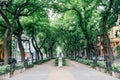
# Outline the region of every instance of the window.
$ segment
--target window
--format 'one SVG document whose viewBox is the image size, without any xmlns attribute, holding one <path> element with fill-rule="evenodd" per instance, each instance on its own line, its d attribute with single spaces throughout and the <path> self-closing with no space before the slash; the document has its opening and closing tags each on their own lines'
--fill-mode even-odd
<svg viewBox="0 0 120 80">
<path fill-rule="evenodd" d="M 116 38 L 120 35 L 118 35 L 118 30 L 115 30 L 115 36 Z"/>
</svg>

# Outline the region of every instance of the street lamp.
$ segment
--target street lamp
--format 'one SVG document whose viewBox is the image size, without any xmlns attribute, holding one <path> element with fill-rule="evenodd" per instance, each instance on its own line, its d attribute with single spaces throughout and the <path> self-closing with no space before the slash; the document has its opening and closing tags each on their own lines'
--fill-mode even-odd
<svg viewBox="0 0 120 80">
<path fill-rule="evenodd" d="M 6 9 L 7 1 L 8 0 L 1 0 L 0 4 L 1 8 L 1 9 L 5 10 Z"/>
</svg>

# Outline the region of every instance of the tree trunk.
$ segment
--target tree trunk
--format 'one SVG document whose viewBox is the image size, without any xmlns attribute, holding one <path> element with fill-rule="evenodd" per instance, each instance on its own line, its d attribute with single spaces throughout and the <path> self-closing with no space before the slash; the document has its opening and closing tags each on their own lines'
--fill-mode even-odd
<svg viewBox="0 0 120 80">
<path fill-rule="evenodd" d="M 36 56 L 37 54 L 36 59 L 37 60 L 39 60 L 39 52 L 34 43 L 34 39 L 33 38 L 35 37 L 32 37 L 32 44 L 36 52 Z"/>
<path fill-rule="evenodd" d="M 90 58 L 90 47 L 88 39 L 87 38 L 87 42 L 86 51 L 86 55 L 89 60 Z"/>
<path fill-rule="evenodd" d="M 7 17 L 5 13 L 3 12 L 5 11 L 0 10 L 1 17 L 3 18 L 5 22 L 7 27 L 5 32 L 4 35 L 4 41 L 3 45 L 4 57 L 4 64 L 7 64 L 8 62 L 9 55 L 8 57 L 9 54 L 8 43 L 9 40 L 10 42 L 12 35 L 12 30 L 10 22 Z M 13 21 L 13 23 L 14 23 L 14 22 Z"/>
<path fill-rule="evenodd" d="M 25 59 L 25 54 L 24 49 L 22 43 L 21 37 L 21 33 L 18 33 L 18 45 L 20 50 L 21 56 L 21 61 L 24 61 Z"/>
<path fill-rule="evenodd" d="M 50 48 L 48 52 L 50 53 L 48 53 L 50 58 L 52 59 L 52 52 Z"/>
<path fill-rule="evenodd" d="M 20 50 L 21 56 L 21 61 L 23 62 L 25 59 L 25 53 L 24 48 L 22 42 L 21 35 L 22 37 L 22 32 L 23 30 L 19 20 L 17 21 L 18 25 L 18 35 L 17 33 L 18 39 L 18 45 Z"/>
<path fill-rule="evenodd" d="M 52 43 L 49 48 L 48 50 L 50 54 L 49 53 L 51 59 L 52 57 L 53 59 L 53 47 L 55 43 L 56 42 L 52 42 Z"/>
<path fill-rule="evenodd" d="M 43 59 L 43 54 L 40 49 L 38 49 L 40 53 L 41 59 L 42 61 Z"/>
<path fill-rule="evenodd" d="M 48 58 L 48 54 L 46 53 L 48 53 L 46 48 L 44 46 L 43 48 L 44 50 L 47 58 Z"/>
<path fill-rule="evenodd" d="M 50 52 L 51 56 L 50 56 L 52 60 L 53 56 L 53 51 L 51 47 Z"/>
<path fill-rule="evenodd" d="M 103 37 L 103 44 L 102 42 L 104 56 L 105 57 L 105 61 L 108 61 L 113 62 L 114 58 L 111 47 L 109 38 L 107 34 L 108 33 L 104 33 L 102 39 Z"/>
<path fill-rule="evenodd" d="M 41 60 L 43 60 L 43 54 L 38 46 L 36 39 L 33 37 L 33 39 L 35 43 L 35 45 L 39 54 L 40 54 Z"/>
<path fill-rule="evenodd" d="M 105 57 L 105 60 L 108 62 L 113 62 L 113 54 L 112 49 L 110 44 L 110 40 L 107 33 L 107 27 L 108 25 L 111 26 L 108 24 L 107 23 L 108 19 L 110 15 L 110 13 L 114 4 L 114 1 L 116 0 L 109 0 L 109 5 L 107 9 L 104 13 L 102 20 L 102 24 L 101 28 L 103 29 L 101 29 L 103 33 L 102 36 L 103 41 L 102 39 L 103 52 Z"/>
<path fill-rule="evenodd" d="M 65 53 L 66 57 L 69 57 L 69 54 L 67 49 L 66 47 Z"/>
<path fill-rule="evenodd" d="M 30 41 L 28 40 L 29 47 L 29 51 L 31 55 L 32 59 L 32 64 L 33 62 L 33 53 L 31 51 Z"/>
<path fill-rule="evenodd" d="M 8 62 L 8 57 L 9 59 L 8 53 L 9 55 L 8 51 L 9 53 L 8 46 L 8 38 L 9 30 L 7 29 L 4 35 L 4 41 L 3 45 L 4 57 L 4 64 L 7 64 Z"/>
</svg>

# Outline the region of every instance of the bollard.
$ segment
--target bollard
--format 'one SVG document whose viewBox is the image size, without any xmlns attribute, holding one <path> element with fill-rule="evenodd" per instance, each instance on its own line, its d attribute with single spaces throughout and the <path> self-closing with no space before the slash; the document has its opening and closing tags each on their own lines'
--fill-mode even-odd
<svg viewBox="0 0 120 80">
<path fill-rule="evenodd" d="M 110 71 L 111 69 L 111 62 L 107 61 L 106 60 L 106 65 L 107 71 Z"/>
<path fill-rule="evenodd" d="M 24 62 L 24 66 L 26 70 L 28 67 L 28 59 L 25 59 Z"/>
<path fill-rule="evenodd" d="M 93 57 L 93 63 L 94 67 L 97 67 L 97 58 L 95 57 Z"/>
</svg>

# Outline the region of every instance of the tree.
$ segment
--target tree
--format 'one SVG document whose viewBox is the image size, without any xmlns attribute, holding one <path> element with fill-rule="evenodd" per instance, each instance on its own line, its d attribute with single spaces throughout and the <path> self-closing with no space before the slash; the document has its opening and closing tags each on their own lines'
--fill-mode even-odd
<svg viewBox="0 0 120 80">
<path fill-rule="evenodd" d="M 76 24 L 79 24 L 79 26 L 84 34 L 85 39 L 86 41 L 87 57 L 90 58 L 90 54 L 92 49 L 93 49 L 92 45 L 94 44 L 96 34 L 94 35 L 89 33 L 96 33 L 94 28 L 97 28 L 98 24 L 97 22 L 99 20 L 99 17 L 96 19 L 97 14 L 98 16 L 99 14 L 96 9 L 97 9 L 98 3 L 100 3 L 96 0 L 92 1 L 92 0 L 87 1 L 87 0 L 82 1 L 80 0 L 73 0 L 75 1 L 69 0 L 70 1 L 63 0 L 65 1 L 58 0 L 58 5 L 53 4 L 54 8 L 53 6 L 54 9 L 59 11 L 60 12 L 66 13 L 67 11 L 71 11 L 74 13 L 72 14 L 73 16 L 76 15 L 77 17 L 78 18 L 74 20 L 76 20 Z M 93 18 L 94 20 L 92 20 Z M 68 21 L 70 21 L 69 19 Z M 96 20 L 97 20 L 96 22 L 95 20 Z"/>
<path fill-rule="evenodd" d="M 38 5 L 36 5 L 40 2 L 38 1 L 28 1 L 30 0 L 22 1 L 24 0 L 19 1 L 13 0 L 9 0 L 6 4 L 6 10 L 2 9 L 0 10 L 1 16 L 5 22 L 6 24 L 6 28 L 7 26 L 6 31 L 4 35 L 4 60 L 6 65 L 7 62 L 9 50 L 8 52 L 8 41 L 11 41 L 12 35 L 14 31 L 17 21 L 19 26 L 20 25 L 19 18 L 22 16 L 28 16 L 35 12 L 38 8 Z M 20 48 L 21 53 L 22 57 L 22 62 L 24 59 L 24 55 L 23 51 L 24 52 L 23 48 Z M 32 3 L 34 2 L 35 4 Z M 18 30 L 20 30 L 19 28 Z M 21 35 L 21 32 L 20 33 Z"/>
<path fill-rule="evenodd" d="M 108 35 L 108 31 L 114 24 L 115 26 L 115 22 L 117 22 L 118 15 L 120 12 L 119 7 L 120 3 L 119 0 L 108 0 L 108 1 L 104 3 L 104 1 L 101 1 L 101 3 L 104 9 L 101 14 L 101 20 L 100 24 L 102 25 L 100 25 L 102 33 L 102 40 L 103 52 L 105 56 L 105 60 L 108 62 L 113 62 L 113 58 L 114 60 L 113 56 L 113 52 L 110 45 L 110 40 Z M 106 6 L 103 6 L 104 5 Z"/>
<path fill-rule="evenodd" d="M 47 10 L 46 8 L 41 7 L 38 12 L 34 13 L 32 16 L 25 18 L 27 19 L 23 18 L 22 22 L 23 20 L 24 25 L 24 29 L 27 33 L 27 34 L 31 39 L 32 43 L 37 55 L 37 60 L 40 60 L 40 57 L 42 61 L 43 59 L 43 52 L 41 51 L 44 46 L 46 42 L 47 39 L 48 41 L 48 37 L 47 34 L 48 30 L 50 27 L 49 21 L 48 17 Z"/>
</svg>

